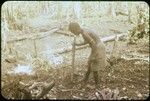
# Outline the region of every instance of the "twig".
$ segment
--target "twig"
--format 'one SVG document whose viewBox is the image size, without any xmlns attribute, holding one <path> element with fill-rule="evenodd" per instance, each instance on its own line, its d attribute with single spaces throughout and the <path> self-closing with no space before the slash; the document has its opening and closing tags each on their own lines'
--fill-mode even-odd
<svg viewBox="0 0 150 101">
<path fill-rule="evenodd" d="M 31 90 L 38 86 L 41 86 L 42 87 L 42 91 L 36 96 L 36 100 L 37 99 L 41 98 L 45 95 L 54 87 L 55 83 L 53 80 L 50 84 L 48 84 L 41 82 L 36 83 L 32 84 L 28 89 L 27 86 L 23 83 L 19 83 L 21 87 L 17 88 L 19 89 L 17 90 L 21 92 L 25 94 L 24 95 L 23 99 L 30 99 L 34 98 L 31 93 Z"/>
<path fill-rule="evenodd" d="M 33 45 L 34 44 L 35 56 L 36 58 L 37 56 L 37 49 L 36 44 L 36 40 L 34 38 L 33 43 L 34 41 Z"/>
<path fill-rule="evenodd" d="M 44 86 L 41 92 L 37 95 L 36 99 L 37 99 L 41 98 L 51 90 L 55 85 L 55 83 L 53 82 L 49 84 Z"/>
<path fill-rule="evenodd" d="M 75 99 L 83 99 L 81 97 L 73 96 L 71 96 Z"/>
<path fill-rule="evenodd" d="M 32 99 L 33 98 L 31 92 L 25 88 L 21 89 L 23 88 L 18 88 L 18 91 L 22 92 L 23 93 L 24 93 L 23 99 Z"/>
<path fill-rule="evenodd" d="M 98 93 L 97 91 L 95 94 L 95 95 L 98 100 L 102 99 L 101 98 L 99 94 Z"/>
<path fill-rule="evenodd" d="M 84 92 L 84 91 L 77 89 L 63 89 L 60 91 L 66 92 L 76 90 L 74 91 Z"/>
<path fill-rule="evenodd" d="M 124 78 L 113 76 L 113 78 L 118 79 L 124 80 L 136 83 L 136 82 L 126 78 Z"/>
</svg>

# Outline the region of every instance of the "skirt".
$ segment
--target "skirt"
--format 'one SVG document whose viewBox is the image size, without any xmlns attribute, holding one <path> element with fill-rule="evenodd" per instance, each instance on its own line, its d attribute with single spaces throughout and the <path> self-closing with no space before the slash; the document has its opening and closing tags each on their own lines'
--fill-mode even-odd
<svg viewBox="0 0 150 101">
<path fill-rule="evenodd" d="M 102 44 L 98 45 L 94 51 L 90 53 L 92 54 L 90 56 L 89 58 L 89 62 L 91 63 L 91 71 L 95 71 L 104 70 L 106 66 L 107 62 L 106 61 L 106 53 L 105 46 L 103 44 L 101 45 Z"/>
</svg>

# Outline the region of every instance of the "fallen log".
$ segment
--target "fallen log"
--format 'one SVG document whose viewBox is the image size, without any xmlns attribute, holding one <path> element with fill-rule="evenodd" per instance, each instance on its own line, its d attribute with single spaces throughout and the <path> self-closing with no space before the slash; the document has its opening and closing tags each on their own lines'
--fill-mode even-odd
<svg viewBox="0 0 150 101">
<path fill-rule="evenodd" d="M 69 48 L 65 48 L 56 50 L 55 53 L 60 54 L 67 53 L 72 51 L 72 47 L 70 46 Z M 116 35 L 112 35 L 107 37 L 101 38 L 101 41 L 105 42 L 103 43 L 114 41 L 116 37 L 116 36 Z M 87 44 L 82 46 L 78 46 L 74 49 L 77 50 L 84 49 L 90 46 Z M 120 40 L 122 40 L 120 39 L 128 34 L 120 34 L 118 35 L 117 35 L 117 38 Z"/>
<path fill-rule="evenodd" d="M 124 34 L 114 35 L 109 36 L 102 38 L 101 37 L 101 41 L 103 41 L 105 43 L 115 41 L 115 40 L 117 36 L 118 40 L 122 40 L 122 36 L 123 37 L 128 35 L 125 33 Z M 72 51 L 72 46 L 68 46 L 70 47 L 58 49 L 54 50 L 53 54 L 60 54 L 67 53 Z M 84 49 L 89 47 L 89 45 L 87 44 L 82 46 L 78 46 L 74 49 L 77 50 Z M 42 52 L 39 54 L 43 54 L 46 52 Z"/>
<path fill-rule="evenodd" d="M 61 34 L 66 36 L 70 36 L 73 37 L 74 35 L 73 34 L 69 34 L 68 32 L 61 30 L 59 30 L 54 33 Z"/>
<path fill-rule="evenodd" d="M 56 27 L 54 29 L 53 27 L 50 31 L 44 32 L 42 32 L 38 34 L 37 33 L 35 34 L 30 35 L 32 34 L 26 35 L 25 33 L 24 36 L 22 34 L 21 37 L 17 37 L 17 39 L 15 35 L 14 37 L 16 38 L 12 38 L 7 41 L 7 43 L 13 43 L 14 42 L 26 40 L 26 39 L 31 40 L 40 39 L 48 36 L 49 34 L 54 33 L 60 29 Z"/>
<path fill-rule="evenodd" d="M 149 58 L 136 57 L 132 58 L 124 57 L 120 58 L 123 59 L 127 61 L 142 61 L 143 62 L 144 61 L 148 63 L 149 63 Z"/>
</svg>

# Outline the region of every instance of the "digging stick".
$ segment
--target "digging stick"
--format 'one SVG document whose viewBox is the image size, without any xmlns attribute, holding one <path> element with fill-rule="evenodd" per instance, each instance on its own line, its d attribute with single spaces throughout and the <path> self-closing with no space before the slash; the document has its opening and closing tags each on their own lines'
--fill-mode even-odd
<svg viewBox="0 0 150 101">
<path fill-rule="evenodd" d="M 76 37 L 74 35 L 74 39 L 72 47 L 72 74 L 71 81 L 73 81 L 73 77 L 75 68 L 74 69 L 75 65 L 74 67 L 75 59 L 75 47 Z"/>
</svg>

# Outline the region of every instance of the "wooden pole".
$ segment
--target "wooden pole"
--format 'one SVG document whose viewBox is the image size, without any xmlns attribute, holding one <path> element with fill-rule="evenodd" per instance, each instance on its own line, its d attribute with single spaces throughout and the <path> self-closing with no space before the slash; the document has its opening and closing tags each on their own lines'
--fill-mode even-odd
<svg viewBox="0 0 150 101">
<path fill-rule="evenodd" d="M 74 41 L 72 47 L 72 74 L 71 81 L 73 81 L 73 77 L 75 69 L 74 67 L 76 66 L 74 66 L 75 60 L 75 47 L 76 37 L 74 35 Z"/>
<path fill-rule="evenodd" d="M 116 35 L 113 46 L 113 49 L 110 56 L 110 59 L 113 58 L 116 46 L 117 40 L 117 35 Z"/>
<path fill-rule="evenodd" d="M 33 42 L 34 44 L 35 56 L 36 58 L 37 56 L 37 49 L 36 44 L 36 40 L 34 38 Z"/>
</svg>

